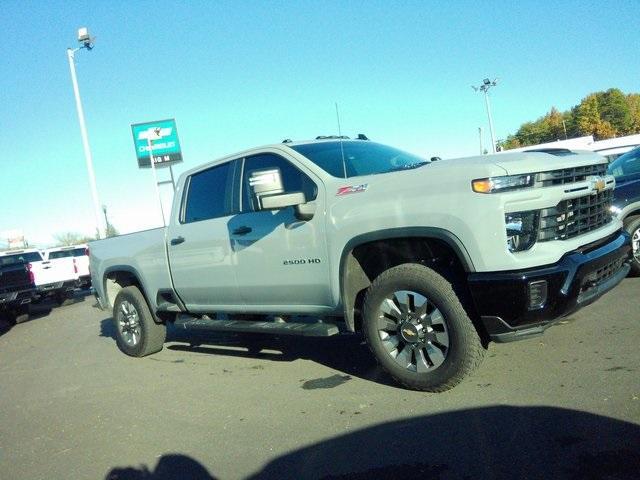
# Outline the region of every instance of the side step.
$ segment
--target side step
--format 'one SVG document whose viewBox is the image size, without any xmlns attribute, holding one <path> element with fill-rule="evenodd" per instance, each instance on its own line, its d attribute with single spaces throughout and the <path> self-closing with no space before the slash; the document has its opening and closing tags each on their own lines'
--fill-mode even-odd
<svg viewBox="0 0 640 480">
<path fill-rule="evenodd" d="M 278 335 L 292 335 L 314 337 L 326 337 L 335 335 L 339 333 L 338 325 L 326 323 L 296 323 L 292 322 L 280 323 L 264 321 L 226 320 L 196 318 L 184 315 L 179 315 L 175 322 L 175 325 L 186 329 L 192 329 L 214 331 L 247 332 L 248 333 L 264 333 Z"/>
</svg>

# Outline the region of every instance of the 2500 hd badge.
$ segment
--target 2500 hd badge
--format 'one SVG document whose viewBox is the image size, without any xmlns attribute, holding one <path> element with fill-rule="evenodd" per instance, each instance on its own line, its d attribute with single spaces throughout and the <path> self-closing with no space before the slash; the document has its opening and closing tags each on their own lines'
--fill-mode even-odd
<svg viewBox="0 0 640 480">
<path fill-rule="evenodd" d="M 312 264 L 318 264 L 322 261 L 318 258 L 309 258 L 307 259 L 299 259 L 287 260 L 283 260 L 283 265 L 293 265 Z"/>
</svg>

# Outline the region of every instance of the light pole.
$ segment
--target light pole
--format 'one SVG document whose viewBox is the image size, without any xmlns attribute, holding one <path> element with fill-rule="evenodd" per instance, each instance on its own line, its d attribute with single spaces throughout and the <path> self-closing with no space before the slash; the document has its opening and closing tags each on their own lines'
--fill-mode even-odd
<svg viewBox="0 0 640 480">
<path fill-rule="evenodd" d="M 497 85 L 497 78 L 492 81 L 485 77 L 482 84 L 478 87 L 472 86 L 475 91 L 482 91 L 484 94 L 485 104 L 489 123 L 491 138 L 492 153 L 496 153 L 496 144 L 493 125 L 490 106 L 489 101 L 488 92 L 489 88 Z"/>
<path fill-rule="evenodd" d="M 84 114 L 80 97 L 75 67 L 74 56 L 76 52 L 84 48 L 90 51 L 93 47 L 93 38 L 89 37 L 88 29 L 83 27 L 78 30 L 78 42 L 82 45 L 74 49 L 68 48 L 67 53 L 75 99 L 86 163 L 93 202 L 96 227 L 99 238 L 104 236 L 104 231 L 101 220 L 100 207 L 93 166 L 93 162 L 86 128 Z"/>
</svg>

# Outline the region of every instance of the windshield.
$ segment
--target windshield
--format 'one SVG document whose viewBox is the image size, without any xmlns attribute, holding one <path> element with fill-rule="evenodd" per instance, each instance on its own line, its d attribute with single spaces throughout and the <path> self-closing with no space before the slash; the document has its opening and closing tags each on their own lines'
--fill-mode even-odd
<svg viewBox="0 0 640 480">
<path fill-rule="evenodd" d="M 392 147 L 368 141 L 349 141 L 337 142 L 322 142 L 290 146 L 296 151 L 304 156 L 334 177 L 345 178 L 345 168 L 347 177 L 351 177 L 384 173 L 393 171 L 417 168 L 430 162 L 417 156 Z M 342 160 L 344 152 L 344 167 Z"/>
<path fill-rule="evenodd" d="M 608 166 L 608 172 L 616 178 L 617 178 L 640 173 L 640 146 L 620 156 Z"/>
</svg>

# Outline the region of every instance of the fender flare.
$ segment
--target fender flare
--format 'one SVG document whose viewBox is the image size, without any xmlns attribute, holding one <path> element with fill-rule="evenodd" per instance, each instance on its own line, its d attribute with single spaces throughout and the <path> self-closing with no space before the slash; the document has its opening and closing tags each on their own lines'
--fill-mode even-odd
<svg viewBox="0 0 640 480">
<path fill-rule="evenodd" d="M 370 282 L 351 253 L 357 246 L 375 241 L 399 238 L 418 238 L 433 239 L 441 241 L 451 248 L 457 256 L 466 272 L 475 272 L 475 268 L 468 252 L 459 238 L 448 230 L 436 227 L 402 227 L 398 228 L 385 229 L 368 232 L 354 237 L 346 243 L 341 254 L 339 270 L 339 279 L 340 297 L 346 325 L 349 331 L 355 331 L 355 323 L 353 307 L 357 293 L 368 286 Z M 348 275 L 351 282 L 345 281 Z"/>
</svg>

